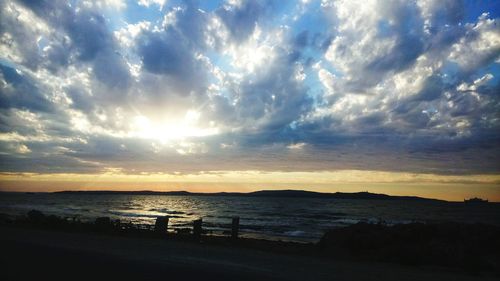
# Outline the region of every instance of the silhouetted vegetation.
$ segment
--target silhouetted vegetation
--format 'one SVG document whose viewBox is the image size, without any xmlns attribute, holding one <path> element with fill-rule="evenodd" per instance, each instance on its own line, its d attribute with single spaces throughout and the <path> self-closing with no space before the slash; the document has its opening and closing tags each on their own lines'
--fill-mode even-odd
<svg viewBox="0 0 500 281">
<path fill-rule="evenodd" d="M 32 227 L 73 232 L 93 232 L 132 237 L 175 239 L 213 244 L 219 244 L 292 254 L 320 256 L 328 258 L 339 259 L 381 261 L 392 262 L 409 265 L 433 265 L 457 268 L 472 273 L 483 271 L 491 271 L 500 276 L 500 227 L 482 224 L 444 223 L 432 223 L 428 224 L 418 223 L 392 225 L 359 223 L 351 226 L 329 230 L 325 234 L 317 244 L 275 241 L 268 240 L 231 237 L 231 232 L 227 232 L 228 236 L 211 236 L 202 230 L 202 220 L 194 221 L 193 229 L 183 229 L 172 232 L 166 232 L 168 221 L 165 217 L 159 217 L 157 227 L 143 228 L 130 223 L 125 223 L 105 217 L 98 218 L 93 222 L 82 222 L 75 218 L 70 219 L 49 215 L 44 215 L 41 211 L 32 210 L 24 217 L 13 219 L 0 214 L 0 224 L 21 227 Z"/>
<path fill-rule="evenodd" d="M 484 269 L 491 269 L 500 268 L 500 227 L 482 224 L 443 223 L 435 224 L 412 223 L 389 226 L 378 224 L 359 223 L 348 227 L 330 230 L 322 238 L 319 243 L 320 248 L 323 254 L 382 261 L 388 261 L 412 265 L 436 265 L 458 267 L 470 272 L 474 272 Z"/>
</svg>

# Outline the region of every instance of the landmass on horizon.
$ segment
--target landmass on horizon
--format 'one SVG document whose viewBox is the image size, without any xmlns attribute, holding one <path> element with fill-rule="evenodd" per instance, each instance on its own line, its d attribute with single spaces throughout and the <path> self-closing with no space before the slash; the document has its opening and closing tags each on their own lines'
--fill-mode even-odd
<svg viewBox="0 0 500 281">
<path fill-rule="evenodd" d="M 100 190 L 84 190 L 72 191 L 72 190 L 52 192 L 58 194 L 91 194 L 95 195 L 102 194 L 113 194 L 136 195 L 158 195 L 181 196 L 226 196 L 261 197 L 275 197 L 298 198 L 318 198 L 341 199 L 364 199 L 387 200 L 421 200 L 444 201 L 444 200 L 414 196 L 396 196 L 384 194 L 367 192 L 354 192 L 350 193 L 342 192 L 329 193 L 300 190 L 284 189 L 286 190 L 263 190 L 245 193 L 243 192 L 219 192 L 209 193 L 180 191 L 152 191 L 148 190 L 128 191 Z"/>
</svg>

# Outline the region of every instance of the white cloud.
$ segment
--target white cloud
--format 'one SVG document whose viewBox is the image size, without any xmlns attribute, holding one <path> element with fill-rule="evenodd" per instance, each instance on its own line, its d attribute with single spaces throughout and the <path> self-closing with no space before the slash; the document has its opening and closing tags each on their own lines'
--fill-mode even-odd
<svg viewBox="0 0 500 281">
<path fill-rule="evenodd" d="M 159 6 L 159 9 L 162 10 L 167 1 L 168 0 L 139 0 L 138 3 L 138 4 L 142 6 L 149 7 L 152 5 L 156 5 Z"/>
<path fill-rule="evenodd" d="M 122 10 L 126 8 L 127 7 L 126 2 L 125 0 L 93 0 L 91 1 L 83 1 L 82 5 L 89 8 L 96 9 L 107 9 Z"/>
<path fill-rule="evenodd" d="M 120 29 L 114 32 L 114 35 L 118 41 L 125 50 L 128 49 L 132 48 L 136 45 L 134 45 L 136 37 L 143 31 L 151 28 L 151 23 L 147 21 L 140 21 L 140 22 L 133 24 L 128 24 Z"/>
<path fill-rule="evenodd" d="M 498 21 L 495 19 L 490 19 L 486 12 L 479 17 L 477 24 L 466 24 L 466 35 L 460 39 L 461 40 L 452 46 L 452 50 L 449 55 L 449 59 L 459 64 L 462 69 L 469 70 L 473 70 L 483 65 L 487 61 L 496 61 L 500 56 L 500 29 L 498 26 Z"/>
<path fill-rule="evenodd" d="M 296 143 L 288 145 L 287 148 L 293 150 L 299 150 L 304 148 L 307 144 L 303 142 L 298 142 L 300 143 Z"/>
</svg>

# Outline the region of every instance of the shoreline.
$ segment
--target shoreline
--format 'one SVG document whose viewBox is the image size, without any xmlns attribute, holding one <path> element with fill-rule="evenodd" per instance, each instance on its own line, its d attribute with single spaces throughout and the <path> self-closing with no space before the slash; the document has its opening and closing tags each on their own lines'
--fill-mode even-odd
<svg viewBox="0 0 500 281">
<path fill-rule="evenodd" d="M 14 215 L 22 215 L 35 208 L 47 214 L 93 222 L 97 217 L 109 217 L 114 220 L 119 219 L 122 223 L 129 222 L 147 228 L 152 228 L 158 216 L 169 216 L 169 230 L 189 228 L 193 220 L 203 218 L 203 228 L 215 234 L 222 234 L 230 225 L 232 217 L 240 216 L 240 234 L 245 237 L 304 242 L 318 242 L 327 229 L 343 227 L 361 222 L 376 224 L 380 223 L 388 225 L 415 223 L 439 223 L 449 221 L 461 223 L 486 223 L 500 226 L 499 205 L 494 203 L 474 204 L 426 201 L 372 200 L 326 200 L 311 198 L 302 199 L 294 198 L 220 197 L 190 197 L 150 196 L 92 195 L 69 195 L 47 194 L 27 195 L 21 194 L 0 196 L 0 213 L 8 213 Z M 191 207 L 200 204 L 195 208 Z"/>
<path fill-rule="evenodd" d="M 333 275 L 342 280 L 471 280 L 491 280 L 500 277 L 498 252 L 499 240 L 490 240 L 492 249 L 470 252 L 471 247 L 483 244 L 476 242 L 500 236 L 498 227 L 486 225 L 443 224 L 435 225 L 414 224 L 409 226 L 390 226 L 360 224 L 327 232 L 319 243 L 304 243 L 245 238 L 232 239 L 227 236 L 202 235 L 197 238 L 191 233 L 164 233 L 130 228 L 122 229 L 117 222 L 85 223 L 68 221 L 52 216 L 42 216 L 33 213 L 24 219 L 8 220 L 4 215 L 0 221 L 0 243 L 5 246 L 10 257 L 22 254 L 6 262 L 14 268 L 22 266 L 22 260 L 27 260 L 31 267 L 38 260 L 53 259 L 52 263 L 62 263 L 69 268 L 76 267 L 82 269 L 83 264 L 101 258 L 110 264 L 109 275 L 123 267 L 116 264 L 127 264 L 133 275 L 150 273 L 156 276 L 164 274 L 162 267 L 183 276 L 193 271 L 204 273 L 185 280 L 198 280 L 203 276 L 212 276 L 218 280 L 329 280 Z M 425 234 L 434 244 L 431 252 L 421 251 L 426 247 Z M 471 231 L 485 233 L 491 236 L 473 237 L 469 235 Z M 48 265 L 47 277 L 59 274 Z M 472 259 L 455 259 L 464 253 L 470 254 Z M 458 229 L 464 233 L 459 236 L 449 236 Z M 67 257 L 73 257 L 76 262 L 65 261 Z M 85 256 L 90 260 L 81 260 L 80 255 Z M 451 248 L 453 256 L 447 255 Z M 343 272 L 343 277 L 339 277 L 339 272 Z M 386 277 L 390 272 L 394 277 Z M 437 259 L 427 258 L 434 255 Z M 444 264 L 441 259 L 448 259 Z M 253 278 L 244 279 L 245 275 Z M 28 276 L 24 280 L 33 279 Z"/>
<path fill-rule="evenodd" d="M 87 280 L 91 278 L 118 278 L 128 280 L 134 280 L 161 276 L 185 280 L 328 280 L 339 280 L 496 280 L 492 274 L 468 274 L 456 269 L 431 266 L 406 266 L 393 263 L 343 260 L 298 253 L 278 253 L 267 250 L 209 243 L 195 243 L 188 241 L 119 236 L 102 233 L 75 233 L 44 229 L 15 227 L 2 225 L 0 229 L 1 234 L 0 244 L 4 250 L 2 264 L 6 265 L 7 280 L 29 280 L 35 277 L 44 278 Z M 22 267 L 31 269 L 22 271 Z"/>
</svg>

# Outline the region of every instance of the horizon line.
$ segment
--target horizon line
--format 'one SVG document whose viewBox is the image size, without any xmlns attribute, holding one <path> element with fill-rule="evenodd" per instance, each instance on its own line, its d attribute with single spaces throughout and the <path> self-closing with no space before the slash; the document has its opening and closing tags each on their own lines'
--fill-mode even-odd
<svg viewBox="0 0 500 281">
<path fill-rule="evenodd" d="M 343 191 L 325 192 L 311 191 L 303 189 L 264 189 L 246 192 L 236 191 L 205 192 L 195 192 L 184 190 L 161 190 L 163 191 L 146 189 L 130 190 L 111 190 L 107 189 L 85 190 L 78 190 L 68 189 L 70 190 L 50 191 L 8 191 L 0 190 L 0 192 L 7 193 L 18 193 L 33 194 L 40 193 L 53 194 L 69 192 L 76 193 L 97 193 L 101 192 L 118 193 L 137 193 L 141 192 L 156 193 L 186 193 L 194 195 L 203 195 L 232 194 L 238 194 L 245 195 L 259 192 L 288 191 L 297 191 L 312 194 L 324 195 L 345 194 L 355 194 L 364 193 L 374 195 L 383 195 L 395 198 L 411 198 L 427 200 L 432 200 L 452 203 L 457 202 L 459 203 L 464 201 L 449 200 L 427 197 L 423 197 L 416 195 L 392 195 L 384 193 L 379 193 L 367 191 L 341 192 Z M 487 197 L 488 203 L 500 203 L 500 201 L 490 201 Z M 169 194 L 173 196 L 180 196 L 175 194 Z M 470 198 L 464 198 L 465 200 Z"/>
</svg>

